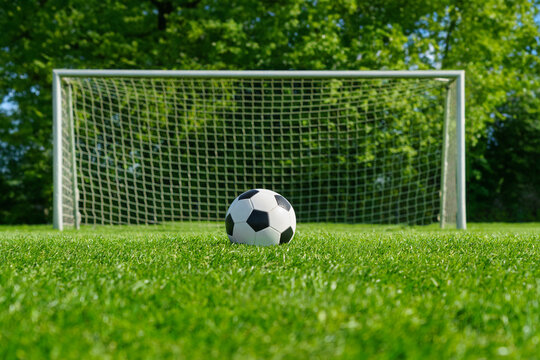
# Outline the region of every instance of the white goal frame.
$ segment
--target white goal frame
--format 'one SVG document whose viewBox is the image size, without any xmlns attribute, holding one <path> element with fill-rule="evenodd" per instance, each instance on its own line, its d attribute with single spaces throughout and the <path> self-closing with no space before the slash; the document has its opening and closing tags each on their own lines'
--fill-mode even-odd
<svg viewBox="0 0 540 360">
<path fill-rule="evenodd" d="M 455 109 L 449 109 L 451 102 L 447 99 L 445 115 L 445 123 L 451 111 L 455 112 L 456 120 L 455 138 L 457 155 L 456 162 L 456 201 L 457 205 L 456 228 L 461 229 L 466 229 L 465 175 L 465 72 L 461 70 L 441 70 L 381 71 L 242 71 L 209 71 L 181 70 L 177 71 L 161 70 L 88 70 L 54 69 L 53 74 L 53 197 L 53 225 L 55 229 L 63 230 L 62 186 L 63 182 L 62 174 L 63 154 L 63 148 L 62 136 L 63 132 L 61 79 L 65 77 L 127 77 L 186 78 L 294 78 L 302 79 L 331 78 L 356 78 L 360 79 L 407 78 L 418 79 L 422 78 L 439 79 L 444 79 L 450 82 L 455 82 L 456 95 L 455 104 Z M 443 159 L 442 173 L 447 169 Z M 441 203 L 445 201 L 443 196 Z M 445 150 L 448 145 L 444 144 Z"/>
</svg>

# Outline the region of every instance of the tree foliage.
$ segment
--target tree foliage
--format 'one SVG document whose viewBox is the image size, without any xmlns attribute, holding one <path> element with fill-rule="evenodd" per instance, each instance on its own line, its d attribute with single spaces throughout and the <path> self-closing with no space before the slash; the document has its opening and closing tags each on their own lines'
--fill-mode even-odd
<svg viewBox="0 0 540 360">
<path fill-rule="evenodd" d="M 49 221 L 52 188 L 51 163 L 51 85 L 53 68 L 232 69 L 463 69 L 467 71 L 467 131 L 470 210 L 472 219 L 486 218 L 475 201 L 483 202 L 497 191 L 490 179 L 503 178 L 502 164 L 493 152 L 493 136 L 519 135 L 518 127 L 538 129 L 538 119 L 529 115 L 539 108 L 539 1 L 535 0 L 425 0 L 403 1 L 374 0 L 367 2 L 355 0 L 264 0 L 260 1 L 238 0 L 225 1 L 205 0 L 13 0 L 0 0 L 0 97 L 3 101 L 0 110 L 0 223 Z M 527 196 L 525 182 L 538 189 L 540 184 L 522 169 L 532 169 L 540 152 L 538 146 L 514 147 L 513 157 L 504 157 L 505 161 L 532 161 L 513 170 L 522 172 L 506 185 L 516 187 L 501 201 L 510 203 Z M 538 219 L 539 214 L 516 217 L 514 211 L 508 211 L 508 219 Z"/>
<path fill-rule="evenodd" d="M 504 116 L 489 127 L 481 143 L 483 147 L 483 156 L 475 161 L 476 166 L 472 170 L 471 182 L 472 192 L 470 207 L 479 220 L 488 221 L 504 221 L 508 219 L 520 221 L 537 221 L 540 217 L 540 172 L 536 171 L 540 157 L 540 109 L 536 98 L 522 94 L 510 99 L 497 110 Z"/>
</svg>

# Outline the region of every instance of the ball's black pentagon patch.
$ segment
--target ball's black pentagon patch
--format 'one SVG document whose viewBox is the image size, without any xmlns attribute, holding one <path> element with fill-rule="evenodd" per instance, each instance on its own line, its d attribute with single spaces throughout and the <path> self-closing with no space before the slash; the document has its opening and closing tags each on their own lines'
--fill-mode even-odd
<svg viewBox="0 0 540 360">
<path fill-rule="evenodd" d="M 252 190 L 248 190 L 250 191 L 245 192 L 239 196 L 238 200 L 248 199 L 252 197 L 260 191 L 254 189 Z"/>
<path fill-rule="evenodd" d="M 292 206 L 291 205 L 283 196 L 279 195 L 275 195 L 275 198 L 278 205 L 288 211 L 290 210 Z"/>
<path fill-rule="evenodd" d="M 287 229 L 281 234 L 280 239 L 280 244 L 288 243 L 290 241 L 294 234 L 292 227 L 290 227 Z"/>
<path fill-rule="evenodd" d="M 264 229 L 268 227 L 269 227 L 269 218 L 268 213 L 263 211 L 257 210 L 253 210 L 247 220 L 247 224 L 256 232 Z"/>
<path fill-rule="evenodd" d="M 225 220 L 226 230 L 227 234 L 231 236 L 233 235 L 234 223 L 231 214 L 228 214 Z"/>
</svg>

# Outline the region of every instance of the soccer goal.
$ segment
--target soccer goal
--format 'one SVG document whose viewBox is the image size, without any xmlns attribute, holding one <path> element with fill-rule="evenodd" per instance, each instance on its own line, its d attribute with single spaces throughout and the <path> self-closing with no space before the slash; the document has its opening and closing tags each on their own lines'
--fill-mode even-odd
<svg viewBox="0 0 540 360">
<path fill-rule="evenodd" d="M 54 138 L 54 227 L 60 229 L 81 224 L 154 224 L 179 221 L 223 221 L 229 203 L 239 194 L 253 188 L 268 188 L 284 195 L 295 206 L 298 222 L 325 222 L 383 224 L 429 224 L 438 222 L 443 226 L 466 227 L 465 204 L 464 71 L 166 71 L 122 70 L 53 70 Z"/>
</svg>

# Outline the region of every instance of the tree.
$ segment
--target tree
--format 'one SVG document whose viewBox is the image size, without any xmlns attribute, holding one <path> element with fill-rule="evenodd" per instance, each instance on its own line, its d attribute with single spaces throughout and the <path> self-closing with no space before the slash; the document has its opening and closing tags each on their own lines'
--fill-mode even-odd
<svg viewBox="0 0 540 360">
<path fill-rule="evenodd" d="M 272 69 L 465 69 L 467 73 L 467 135 L 471 166 L 478 166 L 476 159 L 482 159 L 487 130 L 496 119 L 505 120 L 500 111 L 511 102 L 518 90 L 537 91 L 539 69 L 538 60 L 538 0 L 473 0 L 469 1 L 417 0 L 413 1 L 297 0 L 260 1 L 236 0 L 218 2 L 209 0 L 13 0 L 0 0 L 0 97 L 4 101 L 0 111 L 0 188 L 3 215 L 0 222 L 44 222 L 50 220 L 51 170 L 51 72 L 53 68 Z M 30 218 L 27 209 L 34 209 Z"/>
<path fill-rule="evenodd" d="M 482 140 L 484 157 L 476 161 L 472 177 L 474 178 L 471 207 L 478 220 L 489 221 L 538 221 L 540 217 L 540 173 L 536 171 L 538 160 L 540 156 L 540 102 L 536 93 L 517 94 L 498 109 L 502 117 L 489 126 L 486 134 Z"/>
</svg>

